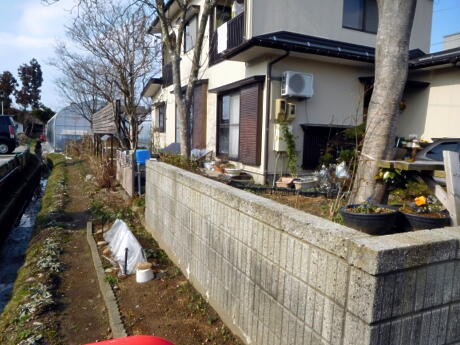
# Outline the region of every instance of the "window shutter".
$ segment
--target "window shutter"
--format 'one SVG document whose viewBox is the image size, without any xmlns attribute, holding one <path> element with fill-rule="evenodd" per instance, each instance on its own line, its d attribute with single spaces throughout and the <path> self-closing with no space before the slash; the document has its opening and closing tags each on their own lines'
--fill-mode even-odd
<svg viewBox="0 0 460 345">
<path fill-rule="evenodd" d="M 202 83 L 204 84 L 198 85 L 194 88 L 193 103 L 193 114 L 192 137 L 192 148 L 206 148 L 206 140 L 207 100 L 207 83 Z"/>
<path fill-rule="evenodd" d="M 240 98 L 240 125 L 239 148 L 239 161 L 245 164 L 252 165 L 260 165 L 261 157 L 261 88 L 261 84 L 257 83 L 245 88 L 241 89 Z"/>
</svg>

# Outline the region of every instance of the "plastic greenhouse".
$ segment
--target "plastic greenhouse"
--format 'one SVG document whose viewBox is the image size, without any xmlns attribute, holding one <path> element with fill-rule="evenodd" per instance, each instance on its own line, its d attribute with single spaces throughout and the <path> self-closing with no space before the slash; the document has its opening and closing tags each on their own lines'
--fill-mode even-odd
<svg viewBox="0 0 460 345">
<path fill-rule="evenodd" d="M 48 144 L 56 151 L 63 151 L 68 141 L 77 140 L 81 140 L 84 135 L 89 135 L 91 132 L 91 123 L 81 115 L 76 105 L 70 105 L 60 110 L 47 122 L 46 129 L 46 136 Z"/>
</svg>

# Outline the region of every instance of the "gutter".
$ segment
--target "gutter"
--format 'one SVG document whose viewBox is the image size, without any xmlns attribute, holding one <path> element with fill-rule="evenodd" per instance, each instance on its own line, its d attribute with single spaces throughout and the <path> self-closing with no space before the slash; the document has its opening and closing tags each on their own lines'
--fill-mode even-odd
<svg viewBox="0 0 460 345">
<path fill-rule="evenodd" d="M 267 64 L 266 81 L 267 90 L 266 95 L 266 109 L 265 116 L 266 120 L 265 125 L 265 143 L 264 166 L 264 177 L 266 183 L 267 181 L 268 163 L 269 153 L 268 155 L 269 147 L 269 136 L 270 120 L 269 122 L 271 107 L 271 90 L 272 72 L 272 66 L 290 55 L 290 51 L 286 49 L 285 54 L 271 61 Z"/>
</svg>

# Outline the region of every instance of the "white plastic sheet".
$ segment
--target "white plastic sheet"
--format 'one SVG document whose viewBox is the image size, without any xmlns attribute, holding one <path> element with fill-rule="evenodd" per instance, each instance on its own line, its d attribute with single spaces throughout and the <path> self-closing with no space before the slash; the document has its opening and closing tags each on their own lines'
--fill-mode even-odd
<svg viewBox="0 0 460 345">
<path fill-rule="evenodd" d="M 124 273 L 125 252 L 127 247 L 128 251 L 127 270 L 127 274 L 131 274 L 135 273 L 137 264 L 145 261 L 143 250 L 141 246 L 125 222 L 119 219 L 117 219 L 112 226 L 111 229 L 104 234 L 104 240 L 107 242 L 112 254 L 114 260 L 119 264 L 121 273 Z"/>
</svg>

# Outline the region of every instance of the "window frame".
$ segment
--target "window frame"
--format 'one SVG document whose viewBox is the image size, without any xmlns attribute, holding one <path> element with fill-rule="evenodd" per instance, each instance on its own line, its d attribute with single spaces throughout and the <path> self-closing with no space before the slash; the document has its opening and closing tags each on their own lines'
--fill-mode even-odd
<svg viewBox="0 0 460 345">
<path fill-rule="evenodd" d="M 361 8 L 360 10 L 362 14 L 362 20 L 361 18 L 360 28 L 359 28 L 348 26 L 344 24 L 345 14 L 345 3 L 349 0 L 345 0 L 343 1 L 342 22 L 342 28 L 358 31 L 372 34 L 376 34 L 378 29 L 378 6 L 377 9 L 377 21 L 376 30 L 370 30 L 366 28 L 366 21 L 367 17 L 369 14 L 367 8 L 367 1 L 365 0 L 360 0 L 361 2 Z"/>
<path fill-rule="evenodd" d="M 156 125 L 158 133 L 162 133 L 166 132 L 166 105 L 165 103 L 161 103 L 163 104 L 159 104 L 156 108 L 157 112 L 157 120 L 158 118 L 157 127 Z"/>
<path fill-rule="evenodd" d="M 238 90 L 234 90 L 219 94 L 218 97 L 218 116 L 216 126 L 216 152 L 218 156 L 227 156 L 229 160 L 239 161 L 240 157 L 239 132 L 240 132 L 241 102 L 240 98 L 241 96 L 241 90 L 237 89 Z M 230 110 L 231 108 L 231 96 L 236 97 L 234 96 L 238 95 L 238 102 L 240 102 L 238 110 L 238 124 L 231 124 L 230 120 L 231 116 L 229 113 L 229 119 L 225 121 L 223 118 L 223 101 L 224 97 L 229 96 L 230 98 Z M 236 127 L 238 131 L 238 148 L 236 157 L 230 154 L 230 146 L 231 148 L 230 139 L 230 131 L 231 127 Z M 228 130 L 228 152 L 226 153 L 221 152 L 220 141 L 220 132 L 223 128 Z"/>
<path fill-rule="evenodd" d="M 184 53 L 186 53 L 190 51 L 195 47 L 196 43 L 196 39 L 198 32 L 198 16 L 199 15 L 195 14 L 188 19 L 184 27 L 183 38 L 183 49 Z M 191 38 L 191 46 L 187 48 L 187 28 L 189 28 L 190 27 L 192 22 L 196 23 L 195 24 L 195 37 Z"/>
</svg>

